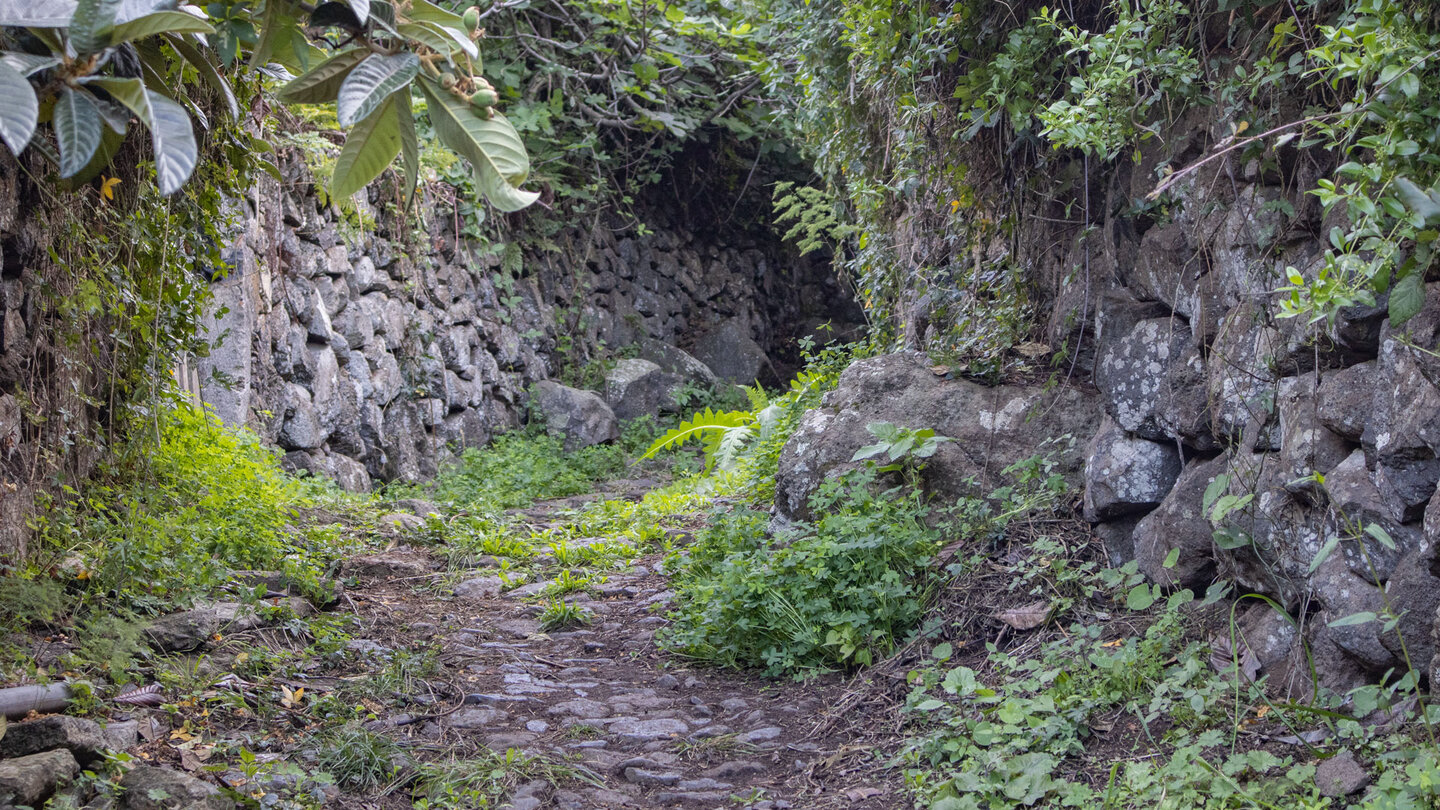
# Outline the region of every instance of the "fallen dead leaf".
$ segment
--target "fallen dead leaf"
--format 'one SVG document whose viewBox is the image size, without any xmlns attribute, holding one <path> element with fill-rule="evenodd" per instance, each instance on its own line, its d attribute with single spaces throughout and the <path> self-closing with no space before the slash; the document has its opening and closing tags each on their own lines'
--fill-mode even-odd
<svg viewBox="0 0 1440 810">
<path fill-rule="evenodd" d="M 1049 600 L 1040 600 L 1023 606 L 1004 611 L 995 617 L 1015 630 L 1028 630 L 1038 627 L 1044 623 L 1048 617 L 1050 610 Z"/>
<path fill-rule="evenodd" d="M 1209 640 L 1211 651 L 1209 659 L 1212 666 L 1218 673 L 1229 674 L 1237 669 L 1247 682 L 1253 682 L 1258 677 L 1261 666 L 1260 662 L 1249 646 L 1241 640 L 1241 653 L 1237 656 L 1230 639 L 1227 635 L 1215 634 Z"/>
<path fill-rule="evenodd" d="M 1041 342 L 1030 341 L 1016 346 L 1015 350 L 1022 355 L 1032 360 L 1050 353 L 1051 350 L 1049 346 Z"/>
<path fill-rule="evenodd" d="M 847 790 L 844 795 L 852 802 L 862 801 L 866 799 L 882 795 L 884 791 L 880 789 L 872 787 L 860 787 Z"/>
</svg>

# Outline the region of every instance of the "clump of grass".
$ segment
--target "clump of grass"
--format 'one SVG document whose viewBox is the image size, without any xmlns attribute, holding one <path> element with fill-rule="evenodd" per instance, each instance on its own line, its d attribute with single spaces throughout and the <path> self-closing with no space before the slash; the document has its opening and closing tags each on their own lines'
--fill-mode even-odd
<svg viewBox="0 0 1440 810">
<path fill-rule="evenodd" d="M 539 617 L 541 629 L 547 632 L 572 627 L 589 625 L 593 619 L 593 613 L 584 607 L 557 599 L 548 600 Z"/>
<path fill-rule="evenodd" d="M 397 776 L 397 764 L 402 756 L 401 748 L 394 740 L 351 723 L 332 728 L 317 739 L 317 765 L 323 770 L 333 775 L 340 784 L 357 791 L 374 792 L 389 785 Z"/>
</svg>

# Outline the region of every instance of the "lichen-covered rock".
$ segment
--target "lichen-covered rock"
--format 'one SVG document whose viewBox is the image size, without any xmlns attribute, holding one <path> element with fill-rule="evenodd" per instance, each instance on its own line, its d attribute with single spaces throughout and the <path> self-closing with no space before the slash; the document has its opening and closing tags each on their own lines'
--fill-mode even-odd
<svg viewBox="0 0 1440 810">
<path fill-rule="evenodd" d="M 1418 520 L 1440 481 L 1440 394 L 1440 360 L 1427 350 L 1440 338 L 1440 282 L 1428 285 L 1424 309 L 1397 331 L 1387 325 L 1382 337 L 1376 368 L 1370 419 L 1362 439 L 1375 468 L 1375 482 L 1385 499 L 1392 517 L 1404 523 Z"/>
<path fill-rule="evenodd" d="M 665 372 L 678 375 L 685 381 L 699 385 L 712 387 L 720 384 L 720 380 L 711 368 L 690 354 L 670 344 L 648 338 L 643 338 L 638 341 L 640 358 L 655 363 Z"/>
<path fill-rule="evenodd" d="M 1320 565 L 1310 578 L 1312 592 L 1322 610 L 1315 616 L 1314 621 L 1327 627 L 1333 642 L 1372 673 L 1378 674 L 1399 664 L 1400 660 L 1381 640 L 1382 625 L 1380 621 L 1336 625 L 1340 620 L 1363 613 L 1378 614 L 1384 610 L 1384 598 L 1380 589 L 1353 572 L 1340 557 L 1331 556 Z"/>
<path fill-rule="evenodd" d="M 1381 634 L 1381 641 L 1396 658 L 1403 661 L 1407 658 L 1416 666 L 1423 669 L 1435 654 L 1437 649 L 1432 638 L 1432 630 L 1435 615 L 1440 608 L 1440 564 L 1435 547 L 1427 547 L 1410 552 L 1400 559 L 1384 586 L 1389 603 L 1402 613 L 1395 631 Z"/>
<path fill-rule="evenodd" d="M 162 652 L 187 652 L 201 647 L 221 627 L 221 617 L 213 607 L 201 607 L 172 614 L 158 618 L 147 627 L 145 632 L 153 647 Z"/>
<path fill-rule="evenodd" d="M 1353 539 L 1342 543 L 1338 550 L 1354 573 L 1374 583 L 1385 582 L 1402 556 L 1408 553 L 1422 550 L 1429 545 L 1420 527 L 1401 523 L 1393 518 L 1383 495 L 1372 479 L 1372 474 L 1365 468 L 1365 452 L 1358 449 L 1325 475 L 1325 492 L 1329 498 L 1337 530 L 1353 535 Z M 1390 548 L 1365 531 L 1365 527 L 1372 525 L 1385 531 L 1395 543 L 1395 549 Z"/>
<path fill-rule="evenodd" d="M 1174 446 L 1131 437 L 1107 417 L 1088 448 L 1085 472 L 1084 508 L 1086 520 L 1100 522 L 1151 509 L 1158 505 L 1173 486 L 1182 466 L 1179 454 Z"/>
<path fill-rule="evenodd" d="M 631 419 L 647 415 L 652 416 L 676 410 L 675 393 L 683 382 L 679 375 L 666 372 L 656 363 L 642 359 L 625 359 L 617 362 L 605 376 L 605 399 L 618 419 Z"/>
<path fill-rule="evenodd" d="M 1157 440 L 1171 439 L 1160 424 L 1159 407 L 1164 383 L 1171 364 L 1180 359 L 1190 339 L 1190 332 L 1184 322 L 1174 318 L 1157 318 L 1139 322 L 1123 337 L 1110 346 L 1101 358 L 1095 376 L 1096 385 L 1106 396 L 1106 409 L 1120 427 L 1142 438 Z"/>
<path fill-rule="evenodd" d="M 1375 394 L 1376 363 L 1371 361 L 1361 363 L 1339 370 L 1325 372 L 1315 396 L 1316 416 L 1324 427 L 1348 441 L 1359 442 L 1367 427 Z"/>
<path fill-rule="evenodd" d="M 808 499 L 825 478 L 860 465 L 850 461 L 857 449 L 875 441 L 865 427 L 872 422 L 888 422 L 911 429 L 929 428 L 956 440 L 942 445 L 923 471 L 923 487 L 943 499 L 986 493 L 1002 482 L 1001 471 L 1017 461 L 1049 453 L 1057 463 L 1057 469 L 1074 487 L 1081 485 L 1084 455 L 1073 440 L 1090 434 L 1102 416 L 1099 398 L 1070 387 L 1050 389 L 1039 386 L 985 386 L 966 380 L 946 380 L 935 374 L 922 354 L 898 353 L 858 361 L 844 372 L 835 390 L 827 394 L 821 407 L 807 413 L 782 450 L 776 482 L 776 509 L 783 516 L 794 519 L 809 516 Z"/>
<path fill-rule="evenodd" d="M 233 810 L 237 806 L 233 800 L 226 797 L 214 786 L 179 771 L 139 764 L 126 773 L 120 780 L 120 786 L 124 791 L 120 806 L 121 810 Z"/>
<path fill-rule="evenodd" d="M 532 388 L 532 394 L 537 411 L 543 418 L 547 431 L 563 438 L 566 452 L 612 441 L 619 437 L 616 415 L 598 394 L 576 389 L 551 381 L 541 381 Z"/>
<path fill-rule="evenodd" d="M 1266 323 L 1262 311 L 1247 302 L 1236 307 L 1226 316 L 1212 345 L 1207 366 L 1207 386 L 1212 412 L 1212 433 L 1220 443 L 1237 446 L 1247 451 L 1279 450 L 1276 410 L 1277 376 L 1271 364 L 1281 341 L 1278 331 Z"/>
</svg>

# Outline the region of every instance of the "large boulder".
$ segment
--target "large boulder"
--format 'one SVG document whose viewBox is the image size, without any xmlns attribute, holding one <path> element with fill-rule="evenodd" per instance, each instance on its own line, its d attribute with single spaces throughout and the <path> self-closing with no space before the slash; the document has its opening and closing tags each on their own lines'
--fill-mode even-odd
<svg viewBox="0 0 1440 810">
<path fill-rule="evenodd" d="M 540 381 L 531 390 L 534 406 L 544 420 L 546 428 L 552 435 L 563 437 L 564 449 L 568 452 L 616 440 L 619 436 L 616 415 L 600 396 L 593 392 L 576 389 L 551 381 Z"/>
<path fill-rule="evenodd" d="M 711 368 L 690 354 L 670 344 L 650 338 L 641 338 L 636 344 L 639 350 L 639 358 L 656 364 L 665 372 L 678 375 L 685 381 L 699 385 L 713 387 L 720 384 L 720 380 Z"/>
<path fill-rule="evenodd" d="M 53 715 L 9 726 L 0 738 L 0 759 L 18 758 L 56 749 L 67 749 L 80 763 L 88 763 L 98 758 L 108 746 L 104 729 L 92 720 L 64 715 Z"/>
<path fill-rule="evenodd" d="M 1074 440 L 1090 436 L 1103 417 L 1098 397 L 1073 388 L 1012 385 L 990 387 L 966 380 L 947 380 L 935 374 L 922 354 L 905 352 L 866 359 L 853 364 L 842 375 L 836 389 L 825 396 L 822 406 L 806 413 L 782 451 L 776 482 L 776 508 L 786 518 L 801 519 L 809 517 L 808 499 L 824 479 L 860 465 L 850 461 L 856 450 L 875 441 L 865 426 L 878 421 L 913 429 L 929 428 L 956 441 L 942 444 L 923 472 L 923 484 L 929 492 L 943 499 L 986 493 L 1003 481 L 1002 471 L 1014 463 L 1048 453 L 1057 463 L 1057 471 L 1077 488 L 1083 480 L 1084 453 Z"/>
<path fill-rule="evenodd" d="M 696 338 L 693 349 L 695 357 L 711 369 L 722 380 L 737 384 L 753 384 L 758 380 L 774 381 L 777 375 L 766 352 L 754 339 L 745 321 L 739 318 L 731 318 Z"/>
<path fill-rule="evenodd" d="M 605 399 L 618 419 L 631 419 L 648 415 L 652 416 L 676 410 L 675 393 L 684 380 L 678 375 L 664 371 L 658 364 L 644 359 L 626 359 L 618 361 L 605 377 Z"/>
</svg>

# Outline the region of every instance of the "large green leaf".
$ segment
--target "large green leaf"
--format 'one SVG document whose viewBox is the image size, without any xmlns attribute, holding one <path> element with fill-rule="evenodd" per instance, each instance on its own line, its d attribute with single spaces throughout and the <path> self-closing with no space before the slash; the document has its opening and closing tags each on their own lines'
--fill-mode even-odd
<svg viewBox="0 0 1440 810">
<path fill-rule="evenodd" d="M 108 166 L 124 140 L 124 134 L 113 130 L 108 127 L 103 128 L 100 144 L 88 164 L 75 175 L 62 181 L 62 185 L 71 189 L 79 188 L 101 174 Z M 45 143 L 43 138 L 36 143 Z"/>
<path fill-rule="evenodd" d="M 157 183 L 162 193 L 168 195 L 179 189 L 189 177 L 197 162 L 198 152 L 192 123 L 189 116 L 181 106 L 169 98 L 150 90 L 138 79 L 123 79 L 102 77 L 91 79 L 86 83 L 105 89 L 117 101 L 127 107 L 150 129 L 157 174 Z"/>
<path fill-rule="evenodd" d="M 518 189 L 528 175 L 529 163 L 523 142 L 513 126 L 499 113 L 489 120 L 478 117 L 466 101 L 445 90 L 428 77 L 421 76 L 418 83 L 427 100 L 429 113 L 437 135 L 451 149 L 467 159 L 475 168 L 478 188 L 501 211 L 517 211 L 533 203 L 539 194 Z"/>
<path fill-rule="evenodd" d="M 109 35 L 109 42 L 113 45 L 163 33 L 182 34 L 211 34 L 215 30 L 209 23 L 189 13 L 178 11 L 159 11 L 114 26 Z"/>
<path fill-rule="evenodd" d="M 363 188 L 389 166 L 403 146 L 400 127 L 396 119 L 394 97 L 385 101 L 373 114 L 361 120 L 348 132 L 344 146 L 337 159 L 331 184 L 331 194 L 345 199 Z"/>
<path fill-rule="evenodd" d="M 348 0 L 348 4 L 354 12 L 359 22 L 363 25 L 368 19 L 370 12 L 370 0 Z"/>
<path fill-rule="evenodd" d="M 346 76 L 372 53 L 367 48 L 357 48 L 337 53 L 308 72 L 294 79 L 279 90 L 276 96 L 285 103 L 326 103 L 334 101 Z"/>
<path fill-rule="evenodd" d="M 109 45 L 109 35 L 115 23 L 120 6 L 120 0 L 78 0 L 68 28 L 69 42 L 78 54 L 97 53 Z"/>
<path fill-rule="evenodd" d="M 0 3 L 0 26 L 19 27 L 59 28 L 68 26 L 76 8 L 76 0 L 6 0 Z"/>
<path fill-rule="evenodd" d="M 433 25 L 473 59 L 479 57 L 478 46 L 469 38 L 468 31 L 461 16 L 424 0 L 413 0 L 410 8 L 406 15 L 410 21 L 429 23 Z"/>
<path fill-rule="evenodd" d="M 190 117 L 180 105 L 159 93 L 148 92 L 153 115 L 151 133 L 159 187 L 162 194 L 167 195 L 179 190 L 189 178 L 195 167 L 198 159 L 198 150 Z"/>
<path fill-rule="evenodd" d="M 1423 272 L 1413 272 L 1399 279 L 1391 291 L 1388 306 L 1388 315 L 1392 326 L 1399 326 L 1415 316 L 1422 310 L 1425 300 Z"/>
<path fill-rule="evenodd" d="M 36 72 L 59 64 L 62 60 L 55 56 L 25 53 L 12 51 L 7 51 L 0 55 L 0 59 L 6 63 L 24 76 L 29 76 Z"/>
<path fill-rule="evenodd" d="M 394 95 L 397 124 L 400 132 L 402 151 L 402 169 L 404 173 L 406 194 L 406 206 L 408 206 L 418 188 L 420 151 L 412 108 L 409 89 Z"/>
<path fill-rule="evenodd" d="M 56 101 L 53 114 L 53 124 L 59 148 L 61 177 L 70 177 L 81 171 L 90 161 L 99 145 L 104 124 L 99 110 L 88 91 L 64 87 Z"/>
<path fill-rule="evenodd" d="M 337 116 L 340 126 L 347 129 L 356 122 L 368 117 L 386 101 L 390 95 L 409 84 L 418 73 L 419 61 L 415 53 L 405 52 L 391 55 L 377 54 L 369 56 L 345 77 L 340 87 L 337 99 Z"/>
<path fill-rule="evenodd" d="M 282 52 L 289 46 L 292 34 L 300 22 L 301 12 L 295 0 L 264 0 L 264 11 L 258 28 L 259 36 L 251 55 L 250 63 L 252 67 L 265 65 L 272 61 L 287 63 L 289 57 Z"/>
<path fill-rule="evenodd" d="M 35 92 L 25 77 L 6 62 L 0 62 L 0 137 L 13 154 L 19 155 L 30 141 L 38 121 L 39 107 Z"/>
<path fill-rule="evenodd" d="M 411 22 L 398 24 L 395 29 L 403 37 L 420 43 L 430 48 L 438 53 L 448 55 L 457 49 L 452 38 L 442 33 L 438 27 L 430 23 Z"/>
<path fill-rule="evenodd" d="M 232 118 L 238 118 L 240 114 L 239 106 L 230 82 L 221 75 L 217 67 L 206 54 L 182 36 L 176 35 L 166 35 L 165 39 L 177 53 L 193 66 L 202 78 L 225 99 Z"/>
</svg>

